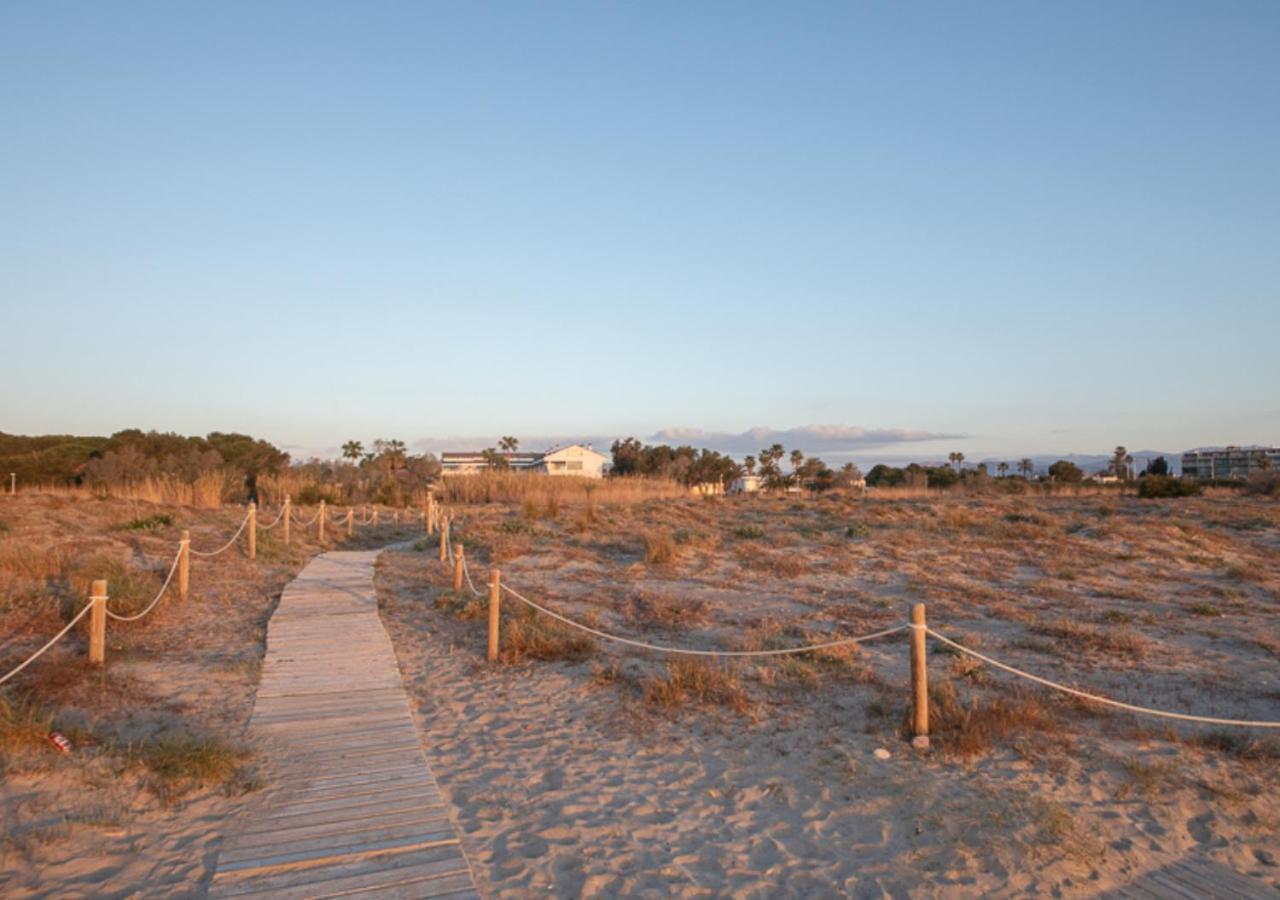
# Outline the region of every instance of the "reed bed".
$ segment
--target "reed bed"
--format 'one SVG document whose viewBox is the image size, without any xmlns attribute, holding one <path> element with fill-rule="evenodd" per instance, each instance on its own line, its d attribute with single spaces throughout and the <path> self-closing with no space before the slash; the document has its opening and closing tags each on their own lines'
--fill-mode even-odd
<svg viewBox="0 0 1280 900">
<path fill-rule="evenodd" d="M 447 504 L 515 503 L 554 508 L 574 503 L 624 506 L 638 504 L 653 500 L 687 498 L 690 493 L 689 489 L 671 480 L 648 478 L 612 478 L 602 479 L 517 472 L 490 471 L 473 474 L 444 476 L 437 490 L 438 496 Z"/>
<path fill-rule="evenodd" d="M 108 498 L 207 509 L 219 508 L 228 500 L 244 494 L 243 478 L 233 470 L 220 468 L 205 471 L 189 482 L 172 475 L 149 476 L 116 483 L 98 483 L 90 485 L 46 484 L 25 487 L 22 492 L 77 498 Z"/>
</svg>

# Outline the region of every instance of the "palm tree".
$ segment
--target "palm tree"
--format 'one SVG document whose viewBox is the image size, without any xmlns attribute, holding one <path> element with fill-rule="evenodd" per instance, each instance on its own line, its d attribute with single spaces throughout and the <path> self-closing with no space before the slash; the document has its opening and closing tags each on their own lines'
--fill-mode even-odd
<svg viewBox="0 0 1280 900">
<path fill-rule="evenodd" d="M 357 440 L 349 440 L 342 445 L 342 457 L 354 462 L 360 459 L 364 452 L 363 444 Z"/>
<path fill-rule="evenodd" d="M 955 452 L 955 462 L 957 471 L 960 471 L 963 467 L 963 463 L 965 458 L 963 452 Z"/>
<path fill-rule="evenodd" d="M 1000 477 L 1002 478 L 1006 477 L 1010 467 L 1007 461 L 1002 461 L 997 464 L 997 470 Z"/>
<path fill-rule="evenodd" d="M 802 465 L 804 461 L 804 454 L 798 448 L 790 452 L 790 461 L 794 470 L 798 470 Z"/>
<path fill-rule="evenodd" d="M 1029 479 L 1034 469 L 1034 465 L 1031 459 L 1028 458 L 1024 458 L 1019 461 L 1018 466 L 1019 471 L 1024 477 Z"/>
<path fill-rule="evenodd" d="M 518 448 L 519 442 L 517 438 L 513 436 L 503 436 L 499 442 L 499 446 L 503 451 L 511 453 L 515 452 Z"/>
<path fill-rule="evenodd" d="M 1125 459 L 1128 454 L 1126 448 L 1122 445 L 1118 445 L 1113 453 L 1110 466 L 1113 473 L 1117 478 L 1124 479 L 1126 475 L 1126 466 Z"/>
<path fill-rule="evenodd" d="M 1128 481 L 1133 479 L 1133 473 L 1134 457 L 1130 454 L 1126 454 L 1124 458 L 1125 470 L 1125 477 Z"/>
<path fill-rule="evenodd" d="M 743 467 L 748 475 L 754 475 L 757 462 L 756 458 L 752 455 L 748 455 L 744 458 Z"/>
<path fill-rule="evenodd" d="M 948 461 L 950 465 L 954 467 L 956 464 L 957 453 L 953 451 L 948 454 Z"/>
</svg>

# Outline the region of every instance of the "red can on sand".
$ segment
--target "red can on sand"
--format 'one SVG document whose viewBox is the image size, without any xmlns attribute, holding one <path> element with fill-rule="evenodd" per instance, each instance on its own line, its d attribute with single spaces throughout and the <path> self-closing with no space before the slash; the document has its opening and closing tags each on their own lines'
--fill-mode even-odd
<svg viewBox="0 0 1280 900">
<path fill-rule="evenodd" d="M 72 748 L 71 741 L 58 731 L 49 732 L 48 739 L 61 753 L 70 753 Z"/>
</svg>

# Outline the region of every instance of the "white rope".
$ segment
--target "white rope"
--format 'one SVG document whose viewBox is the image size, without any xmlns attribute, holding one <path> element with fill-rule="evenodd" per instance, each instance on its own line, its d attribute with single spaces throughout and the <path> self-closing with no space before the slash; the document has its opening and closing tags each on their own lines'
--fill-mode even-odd
<svg viewBox="0 0 1280 900">
<path fill-rule="evenodd" d="M 287 507 L 282 506 L 276 519 L 269 525 L 264 525 L 258 524 L 257 527 L 262 530 L 269 530 L 277 526 L 283 518 L 286 508 Z"/>
<path fill-rule="evenodd" d="M 617 636 L 595 629 L 556 613 L 530 600 L 503 583 L 501 588 L 530 607 L 574 628 L 604 639 L 648 650 L 671 654 L 713 657 L 762 657 L 798 654 L 868 641 L 906 630 L 906 623 L 892 628 L 860 636 L 794 648 L 759 651 L 733 651 L 699 650 L 660 646 Z"/>
<path fill-rule="evenodd" d="M 37 659 L 70 631 L 92 608 L 92 603 L 85 606 L 68 624 L 42 647 L 26 660 L 8 673 L 0 678 L 0 686 L 20 672 Z"/>
<path fill-rule="evenodd" d="M 305 527 L 315 523 L 319 517 L 319 511 L 318 508 L 315 514 L 310 520 L 303 521 L 295 515 L 293 520 L 294 524 Z"/>
<path fill-rule="evenodd" d="M 214 551 L 205 552 L 196 550 L 192 547 L 191 551 L 194 555 L 202 557 L 210 557 L 218 555 L 232 546 L 248 524 L 249 518 L 247 513 L 242 521 L 239 527 L 226 544 Z"/>
<path fill-rule="evenodd" d="M 1210 717 L 1171 712 L 1125 703 L 1079 690 L 1032 674 L 996 660 L 962 645 L 925 626 L 912 624 L 912 628 L 923 628 L 927 634 L 957 650 L 1005 671 L 1053 689 L 1094 702 L 1138 713 L 1187 721 L 1220 725 L 1265 728 L 1280 728 L 1280 722 L 1255 721 Z"/>
<path fill-rule="evenodd" d="M 175 557 L 173 563 L 165 580 L 158 593 L 148 606 L 141 612 L 132 616 L 122 616 L 114 613 L 108 608 L 106 612 L 107 616 L 117 621 L 128 622 L 139 620 L 148 614 L 160 601 L 172 580 L 178 568 L 181 559 L 182 549 L 180 544 L 178 553 Z"/>
<path fill-rule="evenodd" d="M 470 573 L 466 556 L 464 553 L 462 558 L 463 566 L 463 571 L 467 585 L 472 593 L 477 597 L 484 596 L 484 591 L 478 590 L 475 586 Z"/>
</svg>

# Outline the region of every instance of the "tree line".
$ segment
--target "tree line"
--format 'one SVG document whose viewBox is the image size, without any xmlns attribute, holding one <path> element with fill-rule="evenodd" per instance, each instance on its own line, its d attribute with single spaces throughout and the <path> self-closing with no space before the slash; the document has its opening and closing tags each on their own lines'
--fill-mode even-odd
<svg viewBox="0 0 1280 900">
<path fill-rule="evenodd" d="M 755 455 L 747 455 L 741 464 L 731 457 L 713 450 L 691 446 L 647 445 L 633 437 L 613 442 L 610 475 L 618 477 L 639 476 L 668 478 L 691 487 L 716 483 L 727 489 L 738 479 L 756 476 L 764 489 L 776 491 L 799 488 L 818 492 L 862 484 L 862 476 L 856 465 L 848 463 L 835 471 L 817 457 L 807 457 L 798 449 L 789 452 L 780 444 L 774 444 Z M 790 461 L 791 472 L 783 471 L 783 459 Z"/>
</svg>

